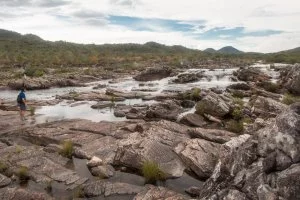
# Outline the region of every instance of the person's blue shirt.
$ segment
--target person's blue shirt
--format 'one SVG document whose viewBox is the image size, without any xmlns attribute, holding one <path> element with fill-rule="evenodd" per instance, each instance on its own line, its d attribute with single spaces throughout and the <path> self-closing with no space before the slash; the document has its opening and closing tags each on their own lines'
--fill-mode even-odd
<svg viewBox="0 0 300 200">
<path fill-rule="evenodd" d="M 21 95 L 19 97 L 23 102 L 23 99 L 26 100 L 26 97 L 24 92 L 22 90 L 19 95 Z"/>
</svg>

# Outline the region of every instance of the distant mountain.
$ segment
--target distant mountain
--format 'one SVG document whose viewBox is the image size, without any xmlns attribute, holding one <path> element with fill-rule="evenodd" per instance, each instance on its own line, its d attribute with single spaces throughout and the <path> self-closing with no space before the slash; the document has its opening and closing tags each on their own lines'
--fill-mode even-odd
<svg viewBox="0 0 300 200">
<path fill-rule="evenodd" d="M 300 47 L 299 47 L 292 49 L 279 52 L 280 53 L 300 53 Z"/>
<path fill-rule="evenodd" d="M 211 48 L 208 48 L 203 51 L 205 52 L 212 53 L 216 53 L 217 51 L 215 49 Z"/>
<path fill-rule="evenodd" d="M 217 52 L 223 54 L 240 54 L 245 53 L 231 46 L 227 46 L 225 47 L 224 47 L 218 50 Z"/>
</svg>

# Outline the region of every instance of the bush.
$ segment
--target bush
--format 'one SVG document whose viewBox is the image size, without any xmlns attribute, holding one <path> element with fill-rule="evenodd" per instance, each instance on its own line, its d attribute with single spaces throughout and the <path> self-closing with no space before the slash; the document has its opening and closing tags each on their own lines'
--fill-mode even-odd
<svg viewBox="0 0 300 200">
<path fill-rule="evenodd" d="M 166 176 L 164 172 L 160 169 L 158 164 L 152 161 L 145 161 L 143 164 L 142 169 L 142 173 L 145 179 L 146 183 L 154 183 L 159 180 L 165 180 Z"/>
<path fill-rule="evenodd" d="M 30 77 L 40 77 L 44 75 L 44 71 L 41 69 L 40 69 L 33 67 L 27 67 L 25 70 L 24 74 Z"/>
<path fill-rule="evenodd" d="M 80 186 L 76 188 L 73 193 L 73 197 L 74 199 L 79 198 L 84 198 L 84 192 L 82 187 Z"/>
<path fill-rule="evenodd" d="M 64 141 L 62 145 L 62 150 L 60 152 L 61 155 L 68 158 L 71 158 L 73 153 L 73 145 L 72 141 Z"/>
<path fill-rule="evenodd" d="M 1 173 L 5 172 L 8 168 L 8 167 L 5 163 L 1 162 L 0 163 L 0 173 Z"/>
<path fill-rule="evenodd" d="M 195 100 L 195 101 L 200 99 L 200 97 L 201 89 L 199 88 L 193 88 L 191 94 L 190 93 L 190 98 L 191 100 Z"/>
<path fill-rule="evenodd" d="M 204 103 L 200 101 L 200 103 L 199 101 L 196 105 L 196 114 L 203 115 L 205 112 L 205 104 Z"/>
<path fill-rule="evenodd" d="M 263 88 L 267 91 L 274 93 L 278 93 L 280 88 L 280 86 L 278 84 L 270 82 L 264 82 L 259 85 L 259 86 Z"/>
<path fill-rule="evenodd" d="M 232 96 L 236 98 L 244 98 L 244 93 L 238 90 L 233 90 L 232 92 Z"/>
<path fill-rule="evenodd" d="M 240 106 L 243 106 L 244 105 L 244 101 L 240 98 L 237 98 L 233 97 L 232 99 L 234 104 L 236 104 Z"/>
<path fill-rule="evenodd" d="M 299 96 L 295 96 L 287 93 L 287 94 L 284 95 L 282 102 L 285 104 L 290 105 L 297 102 L 300 102 L 300 98 Z"/>
<path fill-rule="evenodd" d="M 22 166 L 18 169 L 17 173 L 17 177 L 18 176 L 21 182 L 24 181 L 25 181 L 29 180 L 30 176 L 29 178 L 28 172 L 28 168 L 23 166 Z"/>
<path fill-rule="evenodd" d="M 243 113 L 242 109 L 241 109 L 238 107 L 234 109 L 232 113 L 232 115 L 235 120 L 239 120 L 243 118 Z"/>
<path fill-rule="evenodd" d="M 242 121 L 230 120 L 227 124 L 227 130 L 235 133 L 242 133 L 244 129 L 243 123 Z"/>
</svg>

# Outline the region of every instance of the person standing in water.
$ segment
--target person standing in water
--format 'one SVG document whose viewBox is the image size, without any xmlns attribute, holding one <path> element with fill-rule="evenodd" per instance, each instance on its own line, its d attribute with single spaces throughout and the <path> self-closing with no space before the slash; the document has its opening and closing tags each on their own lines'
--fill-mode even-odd
<svg viewBox="0 0 300 200">
<path fill-rule="evenodd" d="M 25 88 L 22 88 L 17 98 L 17 102 L 19 107 L 20 115 L 21 120 L 24 121 L 25 119 L 26 103 L 26 101 Z"/>
</svg>

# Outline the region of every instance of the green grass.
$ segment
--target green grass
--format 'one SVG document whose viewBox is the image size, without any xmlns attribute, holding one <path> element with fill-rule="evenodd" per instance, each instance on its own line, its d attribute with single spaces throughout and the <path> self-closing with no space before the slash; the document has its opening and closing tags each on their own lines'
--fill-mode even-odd
<svg viewBox="0 0 300 200">
<path fill-rule="evenodd" d="M 16 153 L 18 153 L 18 154 L 22 152 L 23 151 L 22 147 L 21 147 L 18 145 L 16 145 Z"/>
<path fill-rule="evenodd" d="M 240 91 L 236 90 L 232 91 L 232 96 L 235 98 L 244 98 L 244 93 Z"/>
<path fill-rule="evenodd" d="M 165 174 L 160 168 L 158 164 L 152 161 L 145 161 L 142 166 L 142 173 L 145 179 L 146 183 L 154 183 L 159 180 L 164 180 L 166 179 L 166 175 Z"/>
<path fill-rule="evenodd" d="M 243 106 L 244 105 L 244 101 L 240 98 L 233 97 L 232 99 L 234 104 L 236 104 L 240 106 Z"/>
<path fill-rule="evenodd" d="M 73 198 L 84 198 L 84 192 L 82 187 L 80 186 L 78 187 L 73 191 L 73 196 L 72 194 Z"/>
<path fill-rule="evenodd" d="M 290 105 L 297 102 L 300 102 L 300 96 L 295 96 L 291 94 L 288 94 L 288 93 L 284 95 L 282 102 L 287 105 Z"/>
<path fill-rule="evenodd" d="M 259 86 L 265 89 L 266 91 L 274 93 L 278 93 L 280 89 L 280 86 L 278 84 L 270 82 L 264 82 L 259 85 Z"/>
<path fill-rule="evenodd" d="M 69 158 L 71 158 L 73 153 L 73 142 L 71 141 L 64 141 L 62 145 L 62 149 L 59 153 L 63 156 Z"/>
<path fill-rule="evenodd" d="M 204 103 L 200 101 L 200 103 L 199 101 L 196 105 L 196 113 L 200 115 L 203 115 L 205 112 L 205 104 Z"/>
<path fill-rule="evenodd" d="M 241 133 L 244 131 L 244 127 L 243 122 L 242 120 L 238 121 L 234 120 L 229 120 L 231 121 L 227 122 L 226 127 L 228 128 L 225 128 L 229 131 L 240 134 Z"/>
<path fill-rule="evenodd" d="M 36 67 L 26 67 L 24 74 L 30 77 L 40 77 L 44 75 L 44 73 L 43 69 L 40 69 Z"/>
<path fill-rule="evenodd" d="M 232 114 L 233 118 L 233 119 L 238 120 L 242 119 L 243 117 L 243 112 L 241 108 L 237 107 L 233 110 Z"/>
<path fill-rule="evenodd" d="M 18 169 L 17 174 L 18 178 L 19 176 L 20 181 L 25 181 L 29 180 L 30 176 L 29 178 L 28 169 L 28 168 L 24 166 L 22 166 Z"/>
</svg>

